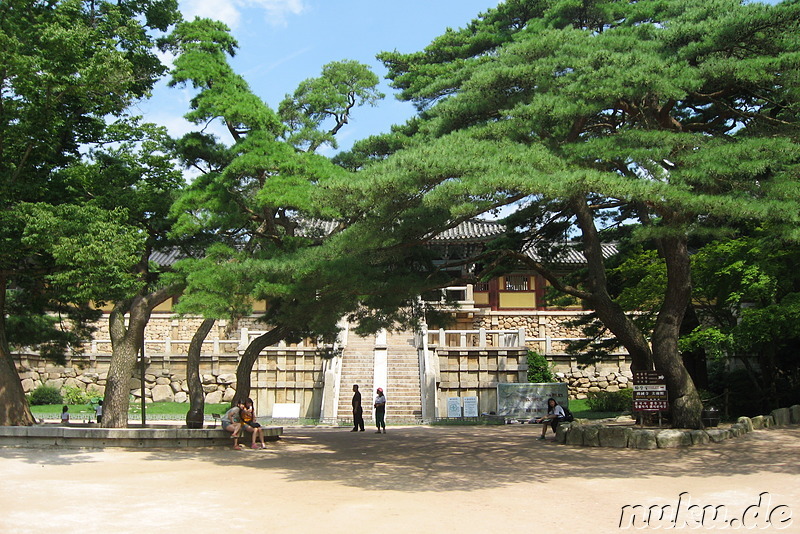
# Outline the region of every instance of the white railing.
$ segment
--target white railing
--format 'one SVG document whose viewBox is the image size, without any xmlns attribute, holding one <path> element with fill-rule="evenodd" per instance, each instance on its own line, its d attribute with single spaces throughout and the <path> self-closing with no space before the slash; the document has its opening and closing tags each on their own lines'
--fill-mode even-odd
<svg viewBox="0 0 800 534">
<path fill-rule="evenodd" d="M 571 337 L 527 337 L 525 328 L 517 329 L 493 330 L 487 329 L 461 330 L 449 330 L 445 329 L 425 331 L 416 337 L 416 346 L 422 349 L 424 335 L 428 346 L 433 349 L 484 349 L 523 348 L 527 347 L 532 348 L 545 355 L 563 355 L 567 352 L 558 349 L 570 342 L 585 340 L 587 338 Z M 616 350 L 611 355 L 625 355 L 625 351 Z"/>
<path fill-rule="evenodd" d="M 204 340 L 202 352 L 206 354 L 230 354 L 244 351 L 251 342 L 267 331 L 254 331 L 242 327 L 239 332 L 239 338 Z M 152 351 L 159 354 L 176 354 L 187 353 L 191 339 L 173 339 L 169 338 L 163 339 L 145 339 L 145 353 Z M 319 347 L 314 339 L 304 339 L 298 343 L 288 344 L 283 340 L 268 347 L 263 350 L 309 349 L 314 350 Z M 111 343 L 110 339 L 95 339 L 90 342 L 91 354 L 99 354 L 99 346 L 106 345 L 110 347 Z"/>
<path fill-rule="evenodd" d="M 427 336 L 427 343 L 430 347 L 445 348 L 520 348 L 526 345 L 525 328 L 500 330 L 481 329 L 474 330 L 448 330 L 442 329 L 434 331 L 428 331 L 422 334 Z M 419 338 L 417 345 L 422 346 Z"/>
</svg>

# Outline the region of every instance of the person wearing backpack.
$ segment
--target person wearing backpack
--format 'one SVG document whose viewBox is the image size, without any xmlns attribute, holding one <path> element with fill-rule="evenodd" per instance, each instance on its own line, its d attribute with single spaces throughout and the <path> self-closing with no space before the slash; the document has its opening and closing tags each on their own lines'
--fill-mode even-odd
<svg viewBox="0 0 800 534">
<path fill-rule="evenodd" d="M 548 409 L 547 415 L 536 419 L 533 422 L 542 424 L 542 435 L 537 439 L 544 440 L 548 426 L 552 427 L 554 434 L 560 421 L 565 421 L 567 418 L 566 413 L 563 407 L 559 405 L 557 401 L 553 398 L 549 398 L 547 401 Z"/>
</svg>

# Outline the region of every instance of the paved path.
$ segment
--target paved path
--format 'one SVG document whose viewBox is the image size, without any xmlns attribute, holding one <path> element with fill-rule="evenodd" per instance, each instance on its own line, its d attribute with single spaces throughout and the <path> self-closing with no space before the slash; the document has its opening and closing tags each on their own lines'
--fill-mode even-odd
<svg viewBox="0 0 800 534">
<path fill-rule="evenodd" d="M 539 429 L 525 424 L 496 427 L 389 427 L 388 434 L 352 433 L 345 429 L 287 428 L 282 441 L 269 443 L 267 451 L 199 450 L 68 450 L 0 449 L 0 533 L 148 533 L 229 532 L 389 534 L 398 533 L 591 533 L 618 532 L 623 505 L 676 505 L 680 493 L 689 492 L 692 504 L 725 506 L 730 517 L 739 515 L 768 491 L 771 509 L 782 504 L 796 516 L 784 532 L 800 532 L 800 432 L 799 428 L 763 430 L 713 446 L 651 451 L 567 447 L 534 439 Z"/>
</svg>

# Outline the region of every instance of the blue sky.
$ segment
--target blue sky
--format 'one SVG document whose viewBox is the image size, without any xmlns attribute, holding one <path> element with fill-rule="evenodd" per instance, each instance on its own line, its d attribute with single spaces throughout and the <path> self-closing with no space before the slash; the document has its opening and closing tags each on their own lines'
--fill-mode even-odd
<svg viewBox="0 0 800 534">
<path fill-rule="evenodd" d="M 381 51 L 415 52 L 422 49 L 448 28 L 461 28 L 487 9 L 498 6 L 499 0 L 181 0 L 180 6 L 185 19 L 192 19 L 196 16 L 214 18 L 227 23 L 239 44 L 238 52 L 231 62 L 235 71 L 245 78 L 255 93 L 275 110 L 286 94 L 292 93 L 302 80 L 318 76 L 323 66 L 332 61 L 348 59 L 368 64 L 382 80 L 381 90 L 387 97 L 375 108 L 366 107 L 356 110 L 350 123 L 338 135 L 340 149 L 348 149 L 354 141 L 387 131 L 392 124 L 402 123 L 414 113 L 410 104 L 399 102 L 384 79 L 387 70 L 374 57 Z M 189 89 L 169 88 L 164 80 L 158 84 L 152 100 L 139 104 L 138 111 L 149 121 L 167 126 L 172 136 L 180 136 L 194 127 L 181 118 L 187 111 L 192 94 Z"/>
</svg>

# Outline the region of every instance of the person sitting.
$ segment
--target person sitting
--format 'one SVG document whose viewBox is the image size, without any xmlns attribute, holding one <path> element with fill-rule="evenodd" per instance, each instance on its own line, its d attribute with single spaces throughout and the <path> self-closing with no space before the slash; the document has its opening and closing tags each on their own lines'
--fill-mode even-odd
<svg viewBox="0 0 800 534">
<path fill-rule="evenodd" d="M 233 448 L 237 450 L 241 450 L 238 441 L 242 425 L 240 415 L 243 405 L 242 403 L 237 403 L 230 408 L 221 418 L 221 425 L 223 429 L 231 433 L 234 440 Z"/>
<path fill-rule="evenodd" d="M 254 402 L 249 398 L 244 402 L 244 406 L 241 412 L 242 429 L 252 434 L 252 441 L 251 446 L 253 449 L 257 449 L 256 440 L 258 439 L 261 444 L 260 448 L 265 449 L 266 447 L 264 439 L 263 429 L 260 424 L 256 421 L 254 410 Z"/>
<path fill-rule="evenodd" d="M 68 411 L 68 406 L 64 405 L 62 409 L 61 418 L 61 424 L 65 424 L 65 425 L 69 424 L 70 417 Z"/>
<path fill-rule="evenodd" d="M 548 426 L 552 427 L 554 434 L 559 423 L 565 419 L 566 415 L 563 409 L 554 398 L 547 399 L 548 411 L 545 416 L 535 419 L 530 422 L 542 424 L 542 435 L 537 439 L 544 440 Z"/>
</svg>

